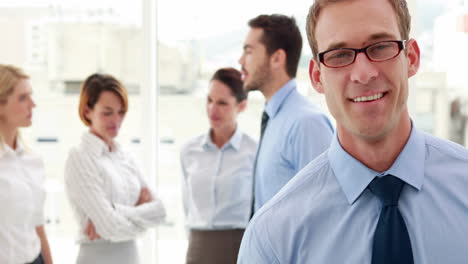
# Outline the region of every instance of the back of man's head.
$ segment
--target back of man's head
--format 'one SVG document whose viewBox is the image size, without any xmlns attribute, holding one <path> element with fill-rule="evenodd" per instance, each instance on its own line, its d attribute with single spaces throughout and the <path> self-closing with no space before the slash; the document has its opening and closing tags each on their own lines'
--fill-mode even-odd
<svg viewBox="0 0 468 264">
<path fill-rule="evenodd" d="M 252 28 L 258 28 L 263 29 L 263 33 L 261 41 L 264 44 L 269 55 L 280 49 L 284 50 L 286 54 L 286 71 L 288 76 L 292 78 L 296 76 L 297 70 L 302 48 L 302 38 L 298 27 L 294 18 L 279 14 L 275 14 L 271 15 L 260 15 L 250 20 L 248 24 Z"/>
</svg>

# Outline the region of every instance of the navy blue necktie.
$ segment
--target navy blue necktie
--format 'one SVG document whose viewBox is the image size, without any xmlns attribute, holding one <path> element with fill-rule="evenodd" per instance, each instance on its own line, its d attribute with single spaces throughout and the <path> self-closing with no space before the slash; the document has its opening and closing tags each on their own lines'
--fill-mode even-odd
<svg viewBox="0 0 468 264">
<path fill-rule="evenodd" d="M 253 179 L 252 187 L 253 185 L 252 196 L 251 213 L 250 218 L 252 218 L 254 214 L 255 206 L 255 174 L 258 156 L 260 149 L 264 133 L 268 123 L 269 117 L 265 110 L 263 111 L 261 123 L 261 131 L 260 137 L 259 148 L 258 148 L 254 162 L 254 166 L 253 168 L 254 172 Z"/>
<path fill-rule="evenodd" d="M 263 136 L 265 130 L 268 123 L 269 118 L 268 114 L 264 111 L 262 115 L 261 125 L 261 129 L 260 140 L 264 137 Z"/>
<path fill-rule="evenodd" d="M 411 243 L 405 223 L 398 207 L 398 202 L 401 191 L 404 185 L 403 181 L 396 177 L 391 175 L 387 175 L 382 177 L 377 177 L 370 183 L 368 187 L 372 193 L 378 197 L 382 203 L 382 208 L 374 236 L 372 258 L 372 264 L 413 264 L 413 257 Z"/>
</svg>

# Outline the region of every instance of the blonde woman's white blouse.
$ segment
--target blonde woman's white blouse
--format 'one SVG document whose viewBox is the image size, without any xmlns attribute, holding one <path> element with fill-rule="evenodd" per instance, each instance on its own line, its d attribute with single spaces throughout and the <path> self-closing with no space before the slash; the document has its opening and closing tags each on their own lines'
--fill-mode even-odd
<svg viewBox="0 0 468 264">
<path fill-rule="evenodd" d="M 39 254 L 41 249 L 40 241 L 35 228 L 44 224 L 44 218 L 43 211 L 46 193 L 43 184 L 45 179 L 45 175 L 43 163 L 40 157 L 26 150 L 19 140 L 15 151 L 7 145 L 0 143 L 0 233 L 0 263 L 5 264 L 15 264 L 32 262 Z"/>
<path fill-rule="evenodd" d="M 70 202 L 75 213 L 79 224 L 79 242 L 90 242 L 84 231 L 90 219 L 95 226 L 97 232 L 102 239 L 114 242 L 130 240 L 135 238 L 147 229 L 160 223 L 165 218 L 165 210 L 162 203 L 151 190 L 153 201 L 142 205 L 136 206 L 142 187 L 149 187 L 131 155 L 115 143 L 115 150 L 111 152 L 107 144 L 92 133 L 87 132 L 83 135 L 81 144 L 70 151 L 65 168 L 65 185 Z"/>
</svg>

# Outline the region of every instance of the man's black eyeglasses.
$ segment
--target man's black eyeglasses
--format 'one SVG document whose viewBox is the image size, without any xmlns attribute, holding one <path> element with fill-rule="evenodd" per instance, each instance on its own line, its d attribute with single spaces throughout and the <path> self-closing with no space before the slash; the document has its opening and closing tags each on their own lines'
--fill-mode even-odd
<svg viewBox="0 0 468 264">
<path fill-rule="evenodd" d="M 347 66 L 352 64 L 355 60 L 358 53 L 364 52 L 370 61 L 379 62 L 389 60 L 398 56 L 401 51 L 405 49 L 406 40 L 395 40 L 393 41 L 384 41 L 373 44 L 360 49 L 344 48 L 332 49 L 318 54 L 319 61 L 327 67 L 332 68 L 339 68 Z"/>
</svg>

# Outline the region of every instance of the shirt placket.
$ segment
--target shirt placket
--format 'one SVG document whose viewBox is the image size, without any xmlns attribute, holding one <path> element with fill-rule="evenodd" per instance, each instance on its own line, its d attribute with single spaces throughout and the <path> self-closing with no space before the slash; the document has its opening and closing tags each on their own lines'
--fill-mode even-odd
<svg viewBox="0 0 468 264">
<path fill-rule="evenodd" d="M 20 154 L 16 153 L 15 153 L 13 157 L 14 163 L 16 167 L 16 171 L 18 171 L 20 175 L 18 175 L 18 179 L 22 181 L 23 181 L 25 188 L 29 188 L 29 192 L 32 197 L 35 197 L 37 194 L 34 185 L 31 178 L 29 177 L 28 172 Z M 28 221 L 26 222 L 36 224 L 32 221 L 37 221 L 31 217 L 35 215 L 36 214 L 32 212 L 29 212 L 29 214 L 24 214 L 24 218 L 29 218 L 24 220 Z M 37 199 L 29 199 L 25 201 L 24 200 L 20 202 L 25 203 L 26 203 L 30 202 L 35 204 L 31 207 L 34 209 L 37 209 Z M 27 252 L 31 248 L 25 248 L 23 249 L 23 253 Z M 25 232 L 24 229 L 23 232 Z"/>
<path fill-rule="evenodd" d="M 223 154 L 223 150 L 222 149 L 218 149 L 217 151 L 216 149 L 216 162 L 215 169 L 213 174 L 212 183 L 212 212 L 212 221 L 210 222 L 214 223 L 218 209 L 218 195 L 219 189 L 218 187 L 221 170 L 221 166 Z"/>
<path fill-rule="evenodd" d="M 33 190 L 32 187 L 31 179 L 28 178 L 28 172 L 24 164 L 22 163 L 21 158 L 18 154 L 15 154 L 13 158 L 15 166 L 16 166 L 16 170 L 20 173 L 19 178 L 29 187 L 31 191 Z"/>
<path fill-rule="evenodd" d="M 129 196 L 130 198 L 129 191 L 129 183 L 125 177 L 127 175 L 123 175 L 124 171 L 120 168 L 118 168 L 119 174 L 114 174 L 107 175 L 111 181 L 111 201 L 114 203 L 126 204 L 130 205 Z M 105 154 L 107 158 L 113 166 L 118 167 L 120 163 L 116 154 L 116 153 L 109 152 Z"/>
</svg>

